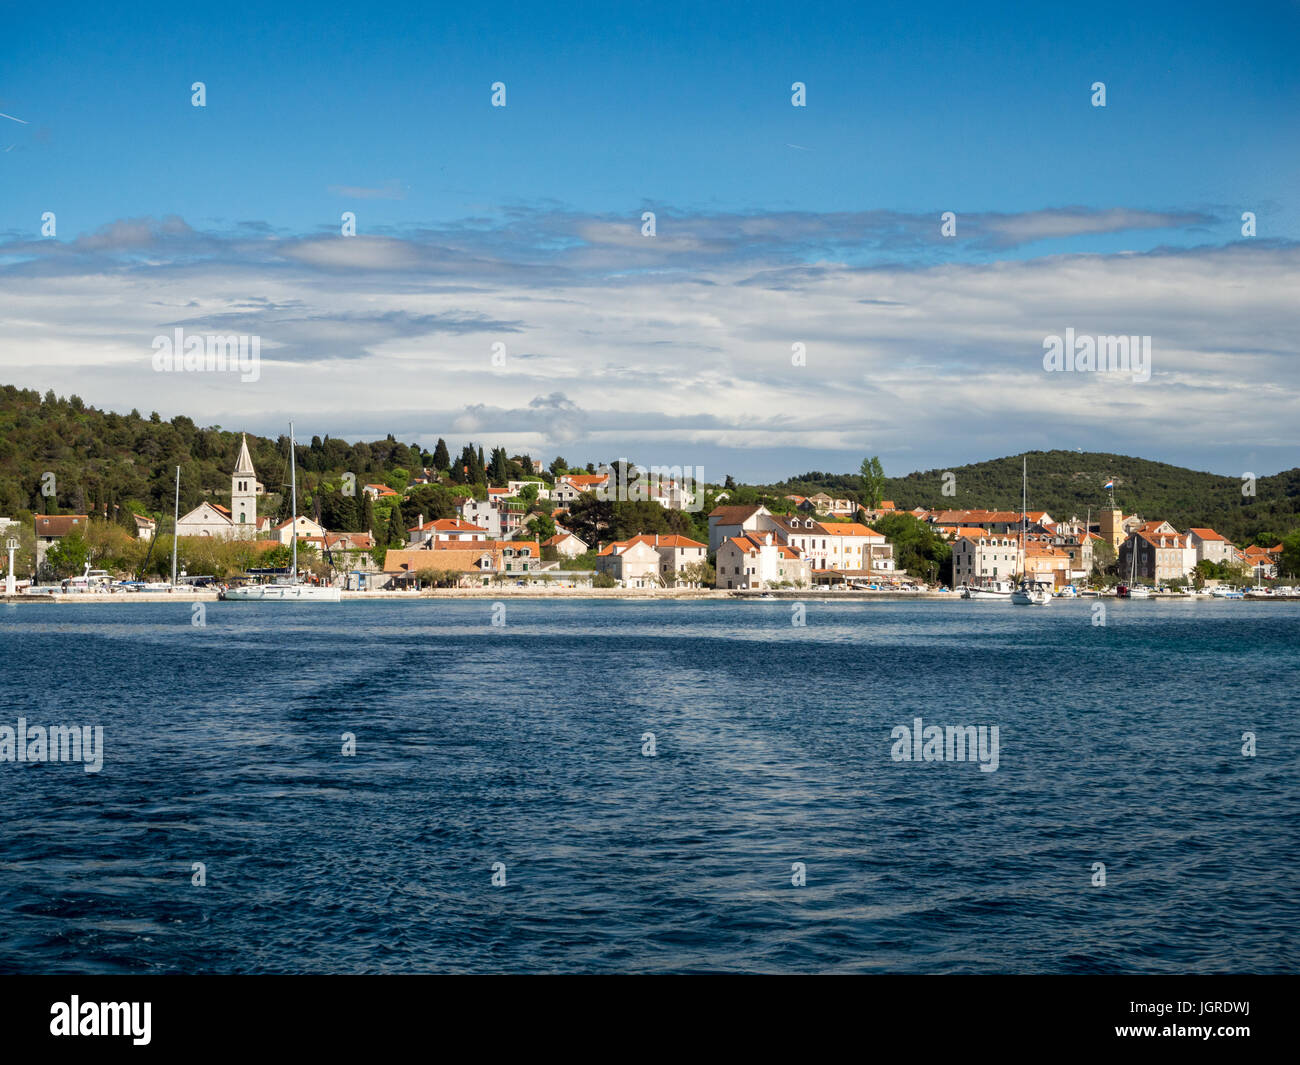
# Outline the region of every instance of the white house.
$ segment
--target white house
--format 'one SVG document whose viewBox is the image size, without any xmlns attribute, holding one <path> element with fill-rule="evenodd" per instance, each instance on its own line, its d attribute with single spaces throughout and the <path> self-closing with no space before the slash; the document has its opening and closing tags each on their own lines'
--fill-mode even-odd
<svg viewBox="0 0 1300 1065">
<path fill-rule="evenodd" d="M 734 506 L 718 506 L 708 515 L 709 539 L 709 553 L 716 553 L 726 540 L 752 533 L 756 533 L 764 528 L 764 519 L 772 516 L 764 505 L 736 505 Z"/>
<path fill-rule="evenodd" d="M 630 539 L 628 543 L 642 542 L 654 548 L 659 556 L 659 573 L 661 581 L 665 586 L 675 586 L 688 579 L 683 575 L 687 567 L 707 561 L 707 545 L 678 534 L 640 534 Z"/>
<path fill-rule="evenodd" d="M 1226 564 L 1235 561 L 1234 546 L 1226 538 L 1209 528 L 1190 528 L 1187 537 L 1195 549 L 1197 561 L 1207 560 L 1219 564 Z"/>
<path fill-rule="evenodd" d="M 884 536 L 864 525 L 853 523 L 824 523 L 805 515 L 783 516 L 766 514 L 760 518 L 761 527 L 775 532 L 781 542 L 799 551 L 813 573 L 832 569 L 866 574 L 894 571 L 893 547 Z"/>
<path fill-rule="evenodd" d="M 537 489 L 537 500 L 549 500 L 551 496 L 551 489 L 545 482 L 537 480 L 509 480 L 507 485 L 508 496 L 519 497 L 528 485 L 534 485 Z"/>
<path fill-rule="evenodd" d="M 612 542 L 601 549 L 596 560 L 596 568 L 598 572 L 609 574 L 624 587 L 654 587 L 660 584 L 659 568 L 661 563 L 659 552 L 645 539 L 639 537 L 626 541 Z"/>
<path fill-rule="evenodd" d="M 457 514 L 463 520 L 484 530 L 490 539 L 500 539 L 503 535 L 503 527 L 501 511 L 491 502 L 467 497 L 460 500 L 456 505 Z"/>
<path fill-rule="evenodd" d="M 274 527 L 273 531 L 276 538 L 284 545 L 290 545 L 296 533 L 297 539 L 310 538 L 324 538 L 326 531 L 322 525 L 303 515 L 299 515 L 294 519 L 287 519 Z"/>
<path fill-rule="evenodd" d="M 34 520 L 36 566 L 38 571 L 43 568 L 48 551 L 65 536 L 73 532 L 85 534 L 89 516 L 82 515 L 35 515 Z"/>
<path fill-rule="evenodd" d="M 696 509 L 697 489 L 689 488 L 685 481 L 672 478 L 652 477 L 650 481 L 649 496 L 651 500 L 657 502 L 666 509 L 679 510 Z"/>
<path fill-rule="evenodd" d="M 461 518 L 437 519 L 425 522 L 420 514 L 417 525 L 407 530 L 409 544 L 414 545 L 426 544 L 432 541 L 487 541 L 488 531 Z"/>
<path fill-rule="evenodd" d="M 728 538 L 719 548 L 716 555 L 715 587 L 730 589 L 763 588 L 776 583 L 807 584 L 810 579 L 810 571 L 806 560 L 801 557 L 796 549 L 781 543 L 772 531 Z"/>
<path fill-rule="evenodd" d="M 954 584 L 981 584 L 989 581 L 1010 579 L 1024 570 L 1024 557 L 1017 537 L 987 533 L 982 535 L 960 535 L 953 544 L 952 552 Z"/>
<path fill-rule="evenodd" d="M 550 498 L 561 506 L 568 506 L 584 493 L 607 487 L 609 483 L 609 473 L 600 474 L 561 475 L 556 478 L 555 486 L 551 491 Z"/>
<path fill-rule="evenodd" d="M 830 568 L 848 571 L 868 573 L 894 570 L 893 548 L 883 535 L 868 527 L 857 523 L 830 523 L 823 526 L 827 534 Z"/>
<path fill-rule="evenodd" d="M 562 557 L 571 558 L 579 556 L 590 550 L 589 546 L 577 536 L 567 531 L 560 531 L 542 543 L 542 548 L 553 547 Z"/>
</svg>

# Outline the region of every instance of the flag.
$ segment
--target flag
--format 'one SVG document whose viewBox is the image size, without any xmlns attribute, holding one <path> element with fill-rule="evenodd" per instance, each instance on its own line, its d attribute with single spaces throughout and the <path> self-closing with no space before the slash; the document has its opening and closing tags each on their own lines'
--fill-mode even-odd
<svg viewBox="0 0 1300 1065">
<path fill-rule="evenodd" d="M 1106 482 L 1103 488 L 1109 490 L 1114 488 L 1114 483 L 1113 479 Z"/>
</svg>

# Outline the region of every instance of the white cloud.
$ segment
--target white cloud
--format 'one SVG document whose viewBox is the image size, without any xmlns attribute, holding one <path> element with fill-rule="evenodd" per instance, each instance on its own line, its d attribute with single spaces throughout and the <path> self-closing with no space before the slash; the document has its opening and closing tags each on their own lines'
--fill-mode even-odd
<svg viewBox="0 0 1300 1065">
<path fill-rule="evenodd" d="M 465 247 L 472 266 L 450 284 L 446 271 L 429 272 L 430 248 L 390 236 L 258 242 L 244 237 L 207 256 L 160 256 L 151 264 L 89 269 L 6 268 L 0 320 L 0 373 L 15 385 L 79 394 L 95 405 L 179 413 L 232 428 L 291 411 L 314 431 L 346 436 L 352 426 L 431 436 L 456 434 L 533 450 L 639 454 L 636 447 L 843 452 L 845 470 L 865 448 L 901 456 L 932 454 L 937 439 L 956 460 L 975 460 L 1041 442 L 1119 451 L 1159 441 L 1162 455 L 1203 454 L 1205 447 L 1296 446 L 1300 375 L 1295 363 L 1294 296 L 1300 277 L 1300 247 L 1265 243 L 1138 254 L 1054 256 L 1024 261 L 867 269 L 827 260 L 792 265 L 755 255 L 678 265 L 673 276 L 536 267 Z M 166 326 L 207 322 L 265 336 L 261 379 L 245 384 L 211 375 L 153 373 L 148 342 Z M 1043 338 L 1070 327 L 1081 333 L 1153 336 L 1153 375 L 1143 384 L 1104 375 L 1048 374 L 1042 370 Z M 100 243 L 134 247 L 159 239 L 160 227 L 132 222 L 101 231 Z M 796 472 L 801 463 L 768 460 L 771 476 Z M 806 344 L 807 365 L 790 365 L 794 342 Z M 491 363 L 495 342 L 506 344 L 506 367 Z M 176 219 L 166 229 L 181 241 L 191 231 Z"/>
</svg>

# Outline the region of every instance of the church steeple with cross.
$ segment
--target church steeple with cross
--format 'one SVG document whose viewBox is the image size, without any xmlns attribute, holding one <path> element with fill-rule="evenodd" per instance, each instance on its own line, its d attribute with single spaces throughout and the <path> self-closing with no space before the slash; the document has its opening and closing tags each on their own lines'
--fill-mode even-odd
<svg viewBox="0 0 1300 1065">
<path fill-rule="evenodd" d="M 256 534 L 257 518 L 257 495 L 262 487 L 257 480 L 247 444 L 246 435 L 244 435 L 232 479 L 231 498 L 231 520 L 236 536 L 252 536 Z"/>
</svg>

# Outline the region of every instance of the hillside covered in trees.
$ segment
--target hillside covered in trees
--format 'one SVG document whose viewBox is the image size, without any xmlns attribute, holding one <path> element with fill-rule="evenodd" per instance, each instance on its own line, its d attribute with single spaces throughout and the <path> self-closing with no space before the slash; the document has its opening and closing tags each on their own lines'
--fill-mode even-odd
<svg viewBox="0 0 1300 1065">
<path fill-rule="evenodd" d="M 105 507 L 118 506 L 153 516 L 172 512 L 175 466 L 181 466 L 181 513 L 205 500 L 228 503 L 232 473 L 242 434 L 217 427 L 200 428 L 185 415 L 164 422 L 156 412 L 144 417 L 137 410 L 125 415 L 96 410 L 74 395 L 69 398 L 0 386 L 0 512 L 102 513 Z M 370 479 L 378 481 L 394 469 L 416 467 L 423 457 L 419 448 L 390 438 L 352 444 L 326 437 L 298 443 L 299 474 L 307 488 L 326 473 L 354 472 L 359 485 Z M 288 480 L 287 434 L 274 439 L 248 434 L 248 444 L 259 478 L 272 495 Z M 53 473 L 54 495 L 42 494 L 46 473 Z"/>
<path fill-rule="evenodd" d="M 1178 528 L 1211 527 L 1239 544 L 1276 539 L 1300 527 L 1300 468 L 1255 480 L 1253 496 L 1242 492 L 1252 486 L 1243 480 L 1123 455 L 1059 450 L 1027 453 L 1029 510 L 1047 510 L 1054 518 L 1085 517 L 1090 507 L 1094 515 L 1108 500 L 1103 485 L 1113 477 L 1115 504 L 1127 514 L 1168 521 Z M 1022 456 L 1016 455 L 940 470 L 930 470 L 883 480 L 883 496 L 901 509 L 1020 509 Z M 860 475 L 811 472 L 773 488 L 806 496 L 821 491 L 837 496 L 859 498 L 864 487 Z M 953 495 L 944 495 L 945 482 L 951 484 Z"/>
<path fill-rule="evenodd" d="M 21 516 L 27 513 L 137 513 L 170 519 L 175 466 L 181 466 L 181 512 L 205 500 L 226 504 L 241 434 L 218 426 L 199 427 L 189 418 L 100 411 L 79 399 L 5 386 L 0 387 L 0 515 Z M 301 509 L 336 530 L 373 531 L 381 543 L 395 543 L 421 513 L 427 518 L 451 516 L 457 494 L 484 494 L 486 486 L 533 474 L 529 457 L 467 445 L 454 461 L 441 441 L 433 453 L 389 436 L 382 440 L 351 443 L 326 436 L 297 442 Z M 1106 499 L 1103 483 L 1114 477 L 1116 503 L 1126 512 L 1169 521 L 1178 527 L 1210 526 L 1239 544 L 1273 541 L 1300 527 L 1300 468 L 1256 480 L 1253 495 L 1243 494 L 1243 480 L 1123 455 L 1050 450 L 1028 454 L 1030 508 L 1066 518 L 1100 508 Z M 875 489 L 898 507 L 1018 509 L 1021 489 L 1021 456 L 1014 456 L 880 480 Z M 708 533 L 704 513 L 670 515 L 652 507 L 654 522 L 635 530 L 624 519 L 637 504 L 600 503 L 594 499 L 574 507 L 570 523 L 582 535 L 604 538 L 641 531 L 682 532 L 703 539 Z M 786 494 L 812 495 L 819 491 L 865 503 L 873 492 L 861 474 L 810 473 L 770 486 L 737 485 L 728 477 L 725 496 L 730 503 L 763 502 L 778 510 L 789 510 Z M 261 513 L 286 518 L 288 438 L 248 435 L 249 449 L 268 496 Z M 440 484 L 416 487 L 401 504 L 365 499 L 359 488 L 372 480 L 403 492 L 422 467 L 443 471 Z M 342 492 L 344 473 L 355 476 L 356 494 Z M 555 458 L 549 472 L 565 472 L 564 459 Z M 53 495 L 41 491 L 52 473 Z"/>
</svg>

